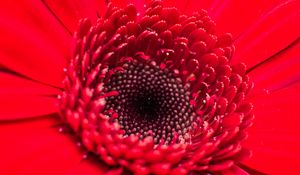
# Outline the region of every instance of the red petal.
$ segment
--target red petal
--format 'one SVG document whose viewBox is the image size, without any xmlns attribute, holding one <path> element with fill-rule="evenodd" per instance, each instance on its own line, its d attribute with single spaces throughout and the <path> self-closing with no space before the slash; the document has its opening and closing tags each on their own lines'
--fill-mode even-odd
<svg viewBox="0 0 300 175">
<path fill-rule="evenodd" d="M 72 168 L 72 169 L 69 173 L 68 171 L 68 175 L 99 175 L 103 174 L 107 171 L 107 167 L 105 167 L 105 165 L 100 163 L 98 159 L 98 161 L 94 159 L 88 158 L 84 159 L 78 165 L 78 166 Z"/>
<path fill-rule="evenodd" d="M 60 93 L 60 90 L 49 86 L 34 82 L 33 80 L 26 79 L 23 77 L 11 74 L 11 73 L 0 72 L 0 77 L 1 81 L 0 92 L 6 94 L 33 95 L 45 95 L 43 96 L 50 95 L 56 95 Z"/>
<path fill-rule="evenodd" d="M 42 119 L 19 122 L 0 123 L 0 132 L 1 146 L 0 153 L 1 157 L 0 162 L 0 170 L 1 174 L 23 174 L 27 175 L 48 174 L 65 174 L 82 160 L 82 155 L 71 137 L 58 132 L 58 128 L 50 127 L 49 126 L 57 124 L 58 120 L 55 120 L 54 116 L 50 116 Z"/>
<path fill-rule="evenodd" d="M 250 175 L 250 174 L 243 170 L 243 169 L 236 165 L 233 166 L 227 170 L 221 172 L 223 173 L 220 174 L 225 175 Z"/>
<path fill-rule="evenodd" d="M 300 37 L 300 25 L 299 21 L 300 15 L 300 1 L 290 1 L 285 3 L 281 4 L 265 15 L 254 25 L 247 30 L 244 34 L 235 41 L 236 50 L 236 54 L 233 56 L 232 61 L 234 63 L 242 61 L 246 63 L 249 68 L 267 59 L 286 47 Z"/>
<path fill-rule="evenodd" d="M 245 141 L 245 146 L 253 150 L 253 157 L 245 163 L 253 168 L 269 174 L 300 174 L 299 163 L 300 151 L 299 146 L 300 148 L 299 111 L 298 113 L 300 94 L 300 82 L 292 86 L 272 92 L 268 94 L 256 95 L 252 100 L 256 117 L 254 121 L 254 125 L 249 129 L 249 138 Z"/>
<path fill-rule="evenodd" d="M 281 0 L 274 0 L 254 1 L 250 1 L 230 0 L 219 0 L 214 3 L 209 10 L 210 14 L 215 20 L 217 24 L 217 28 L 219 33 L 225 33 L 230 32 L 235 38 L 241 34 L 254 23 L 260 19 L 264 13 L 269 12 L 269 10 L 275 7 Z"/>
<path fill-rule="evenodd" d="M 17 3 L 10 3 L 10 1 L 1 1 L 0 6 L 0 32 L 1 36 L 0 45 L 0 64 L 14 71 L 36 80 L 57 86 L 61 86 L 61 82 L 63 75 L 62 69 L 66 64 L 70 54 L 71 37 L 41 2 L 41 1 L 34 0 L 25 2 L 21 1 Z"/>
<path fill-rule="evenodd" d="M 29 80 L 7 73 L 0 72 L 0 78 L 2 83 L 0 87 L 0 106 L 1 104 L 0 113 L 0 120 L 11 120 L 23 118 L 28 118 L 37 116 L 56 112 L 57 108 L 56 104 L 57 102 L 56 97 L 60 92 L 59 90 L 48 86 L 33 82 L 33 81 Z"/>
<path fill-rule="evenodd" d="M 82 0 L 66 0 L 62 1 L 58 0 L 44 0 L 45 5 L 49 7 L 49 8 L 55 15 L 67 28 L 70 32 L 73 32 L 77 29 L 78 25 L 78 21 L 82 18 L 88 18 L 93 21 L 95 22 L 96 21 L 98 17 L 96 16 L 103 16 L 106 10 L 106 5 L 104 0 L 88 0 L 90 1 Z"/>
<path fill-rule="evenodd" d="M 196 12 L 200 10 L 201 9 L 209 10 L 213 5 L 216 1 L 217 0 L 207 0 L 203 1 L 195 0 L 187 0 L 183 1 L 175 0 L 165 0 L 164 3 L 168 6 L 175 7 L 182 13 L 187 15 L 191 15 L 194 12 Z"/>
<path fill-rule="evenodd" d="M 57 101 L 58 100 L 54 97 L 39 96 L 31 95 L 7 93 L 1 91 L 0 94 L 0 107 L 1 105 L 0 112 L 0 121 L 3 120 L 12 120 L 24 118 L 39 117 L 37 116 L 41 115 L 49 114 L 57 112 L 58 109 L 56 105 Z"/>
<path fill-rule="evenodd" d="M 300 51 L 299 53 L 300 47 L 300 40 L 288 47 L 283 51 L 268 60 L 260 65 L 256 66 L 249 74 L 251 78 L 254 82 L 257 89 L 263 89 L 271 91 L 281 88 L 300 79 Z"/>
</svg>

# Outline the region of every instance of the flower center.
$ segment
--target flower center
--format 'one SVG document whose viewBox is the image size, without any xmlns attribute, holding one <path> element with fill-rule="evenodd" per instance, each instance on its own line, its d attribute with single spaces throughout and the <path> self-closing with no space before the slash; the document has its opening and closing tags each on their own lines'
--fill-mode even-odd
<svg viewBox="0 0 300 175">
<path fill-rule="evenodd" d="M 177 78 L 167 69 L 162 70 L 158 67 L 135 63 L 123 65 L 124 71 L 121 73 L 114 74 L 105 85 L 105 91 L 117 91 L 120 93 L 116 96 L 108 97 L 106 103 L 106 110 L 112 110 L 118 113 L 119 117 L 113 120 L 117 121 L 120 124 L 121 128 L 125 130 L 125 135 L 135 134 L 139 134 L 141 139 L 149 135 L 153 135 L 156 143 L 163 139 L 166 144 L 170 142 L 176 132 L 178 134 L 180 139 L 183 140 L 186 136 L 185 136 L 195 116 L 189 102 L 189 92 L 184 87 L 180 78 Z"/>
</svg>

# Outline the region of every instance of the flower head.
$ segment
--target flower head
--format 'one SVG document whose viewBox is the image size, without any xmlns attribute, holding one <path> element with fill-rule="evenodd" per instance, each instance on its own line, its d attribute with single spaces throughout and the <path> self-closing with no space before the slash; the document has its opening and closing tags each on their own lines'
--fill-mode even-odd
<svg viewBox="0 0 300 175">
<path fill-rule="evenodd" d="M 153 1 L 147 8 L 143 16 L 137 21 L 137 11 L 134 5 L 128 5 L 123 9 L 114 7 L 110 3 L 105 18 L 99 18 L 94 26 L 87 18 L 80 21 L 79 31 L 75 33 L 76 39 L 75 53 L 70 65 L 66 70 L 65 90 L 60 98 L 63 119 L 69 124 L 81 139 L 86 148 L 95 154 L 106 163 L 113 166 L 121 166 L 137 174 L 174 174 L 178 173 L 185 174 L 192 171 L 199 172 L 205 171 L 209 172 L 222 171 L 231 167 L 250 153 L 241 146 L 241 142 L 246 136 L 245 129 L 251 125 L 253 117 L 251 104 L 244 101 L 252 85 L 245 73 L 247 67 L 243 64 L 230 65 L 229 61 L 234 51 L 231 34 L 226 34 L 219 36 L 215 35 L 215 24 L 204 9 L 190 16 L 181 15 L 176 8 L 164 7 L 161 1 Z"/>
<path fill-rule="evenodd" d="M 72 44 L 66 36 L 67 50 L 73 45 L 73 54 L 67 62 L 60 60 L 65 67 L 60 69 L 57 74 L 65 73 L 63 86 L 54 90 L 60 77 L 45 75 L 49 80 L 26 69 L 21 69 L 7 60 L 3 61 L 4 69 L 3 77 L 8 80 L 12 73 L 19 76 L 31 77 L 40 84 L 45 81 L 45 91 L 50 95 L 41 97 L 51 98 L 49 105 L 58 100 L 58 107 L 42 109 L 36 113 L 44 114 L 51 109 L 60 114 L 60 118 L 51 115 L 44 118 L 55 118 L 55 126 L 51 120 L 52 125 L 60 135 L 53 138 L 59 140 L 63 135 L 69 139 L 75 136 L 79 141 L 71 141 L 71 145 L 82 147 L 74 150 L 85 152 L 80 159 L 92 161 L 88 165 L 95 165 L 104 171 L 114 174 L 130 173 L 139 174 L 229 174 L 244 174 L 259 173 L 259 171 L 249 168 L 246 162 L 251 155 L 251 141 L 246 141 L 248 128 L 252 125 L 255 113 L 261 114 L 252 104 L 258 102 L 255 97 L 265 96 L 297 81 L 289 81 L 264 88 L 263 92 L 256 90 L 253 95 L 249 94 L 254 85 L 248 76 L 261 65 L 255 65 L 249 60 L 253 53 L 247 53 L 247 45 L 242 48 L 243 42 L 237 42 L 236 31 L 232 29 L 234 36 L 219 29 L 213 19 L 219 20 L 218 11 L 213 9 L 213 4 L 208 12 L 202 9 L 184 14 L 180 6 L 174 7 L 166 4 L 173 3 L 156 0 L 146 4 L 127 4 L 123 7 L 118 7 L 109 2 L 105 12 L 80 17 L 78 29 L 74 30 L 74 22 L 65 18 L 53 2 L 42 1 L 42 6 L 54 17 L 57 24 L 64 28 L 66 33 L 74 33 L 74 40 Z M 60 43 L 55 43 L 53 48 L 49 45 L 44 51 L 51 53 L 50 57 L 62 56 L 50 50 L 63 50 Z M 283 8 L 292 9 L 297 4 L 292 1 L 277 5 L 272 15 Z M 260 86 L 259 80 L 265 74 L 253 75 L 253 80 Z M 298 35 L 293 33 L 287 37 L 293 41 L 290 47 L 299 42 L 293 40 Z M 253 52 L 263 57 L 268 54 L 253 49 Z M 288 24 L 299 14 L 297 13 L 286 20 Z M 236 59 L 245 53 L 248 59 Z M 239 51 L 235 54 L 235 42 Z M 16 117 L 6 117 L 10 121 Z M 99 168 L 91 172 L 100 172 Z M 245 61 L 250 68 L 240 61 Z M 291 40 L 285 39 L 283 43 Z"/>
</svg>

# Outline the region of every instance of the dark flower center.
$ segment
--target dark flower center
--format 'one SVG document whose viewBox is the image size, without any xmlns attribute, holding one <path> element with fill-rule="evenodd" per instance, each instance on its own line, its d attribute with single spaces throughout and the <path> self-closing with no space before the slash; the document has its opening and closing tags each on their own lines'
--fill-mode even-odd
<svg viewBox="0 0 300 175">
<path fill-rule="evenodd" d="M 156 143 L 163 139 L 165 143 L 169 143 L 176 132 L 181 140 L 189 136 L 185 136 L 195 116 L 189 103 L 189 93 L 183 85 L 181 79 L 177 78 L 167 69 L 163 69 L 163 70 L 156 66 L 135 63 L 123 65 L 124 71 L 121 73 L 114 74 L 105 85 L 105 91 L 118 91 L 120 95 L 108 97 L 106 104 L 106 110 L 113 110 L 118 113 L 119 117 L 115 119 L 126 132 L 125 135 L 136 134 L 140 134 L 140 138 L 144 138 L 149 135 L 153 135 Z"/>
</svg>

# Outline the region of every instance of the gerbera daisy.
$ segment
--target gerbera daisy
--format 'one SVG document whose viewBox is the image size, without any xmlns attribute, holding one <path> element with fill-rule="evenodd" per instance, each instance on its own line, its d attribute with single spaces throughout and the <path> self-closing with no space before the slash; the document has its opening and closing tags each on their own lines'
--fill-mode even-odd
<svg viewBox="0 0 300 175">
<path fill-rule="evenodd" d="M 46 0 L 40 1 L 36 1 L 0 2 L 0 71 L 0 102 L 1 174 L 203 174 L 298 174 L 297 166 L 299 159 L 300 132 L 298 128 L 297 109 L 300 97 L 299 89 L 300 65 L 299 41 L 300 27 L 298 20 L 300 16 L 300 2 L 296 0 L 292 1 L 259 1 L 239 2 L 234 0 L 226 1 L 145 1 L 68 1 L 62 2 Z"/>
</svg>

